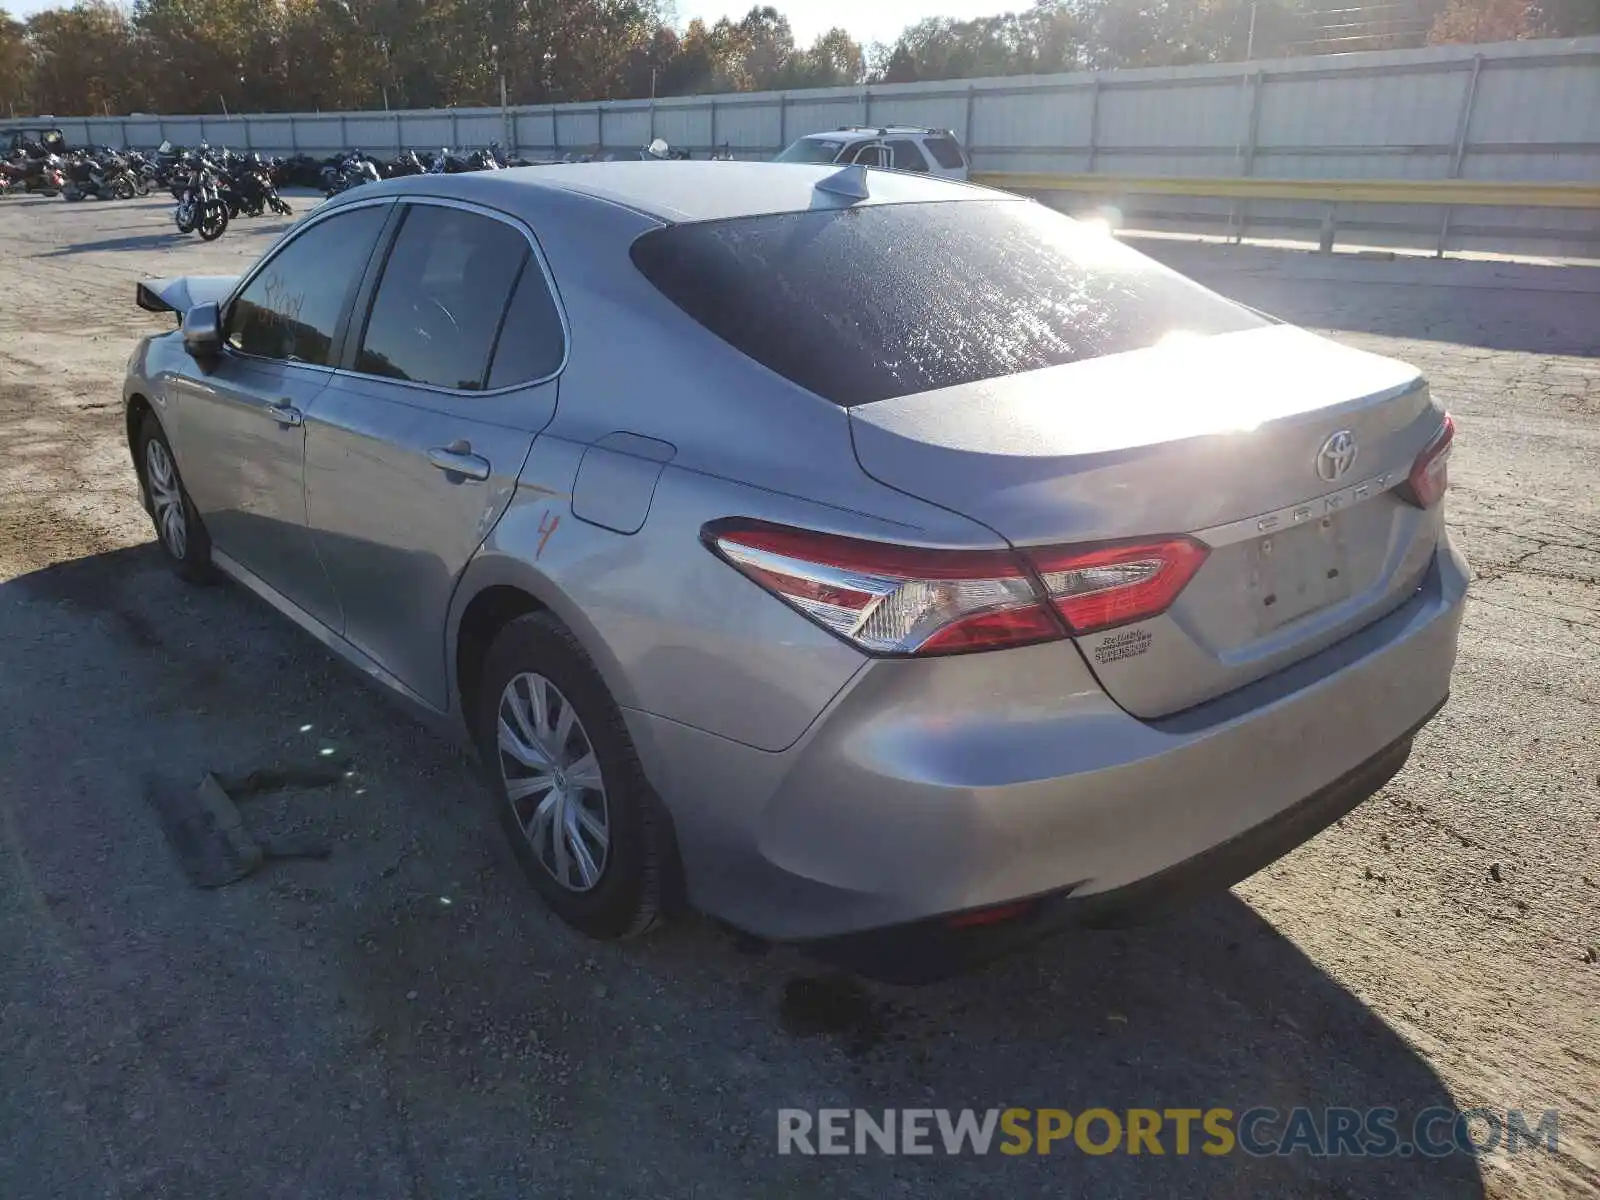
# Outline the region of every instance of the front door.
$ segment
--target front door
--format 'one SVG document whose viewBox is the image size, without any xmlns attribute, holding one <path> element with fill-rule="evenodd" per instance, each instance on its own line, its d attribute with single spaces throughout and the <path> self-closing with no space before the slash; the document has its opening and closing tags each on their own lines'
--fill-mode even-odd
<svg viewBox="0 0 1600 1200">
<path fill-rule="evenodd" d="M 501 216 L 459 205 L 421 200 L 402 201 L 403 216 L 380 274 L 371 287 L 370 316 L 353 324 L 343 366 L 317 401 L 306 423 L 306 507 L 317 548 L 341 600 L 345 637 L 425 701 L 446 708 L 445 619 L 458 578 L 509 503 L 536 435 L 552 418 L 565 346 L 563 326 L 541 261 L 525 228 Z"/>
<path fill-rule="evenodd" d="M 341 622 L 336 595 L 307 529 L 304 493 L 305 421 L 332 376 L 343 321 L 388 211 L 386 205 L 351 209 L 313 223 L 276 250 L 248 280 L 227 306 L 224 348 L 210 371 L 183 384 L 179 401 L 185 482 L 216 547 L 305 611 L 336 629 Z"/>
</svg>

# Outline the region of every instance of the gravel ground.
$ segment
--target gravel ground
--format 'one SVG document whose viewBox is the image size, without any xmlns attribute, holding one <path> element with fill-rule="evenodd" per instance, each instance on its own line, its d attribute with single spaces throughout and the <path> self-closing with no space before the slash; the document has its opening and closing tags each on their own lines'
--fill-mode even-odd
<svg viewBox="0 0 1600 1200">
<path fill-rule="evenodd" d="M 138 276 L 236 270 L 260 253 L 283 221 L 241 222 L 214 246 L 173 234 L 162 202 L 70 205 L 29 199 L 0 202 L 0 1132 L 0 1197 L 949 1196 L 1556 1196 L 1600 1190 L 1600 527 L 1600 272 L 1475 263 L 1382 262 L 1164 243 L 1151 248 L 1225 292 L 1349 342 L 1420 363 L 1460 422 L 1450 521 L 1476 569 L 1453 698 L 1392 784 L 1349 818 L 1233 892 L 1159 927 L 1067 936 L 976 974 L 927 989 L 857 986 L 782 948 L 764 953 L 695 918 L 627 946 L 587 944 L 541 913 L 509 855 L 468 765 L 240 588 L 187 589 L 163 569 L 137 501 L 120 427 L 119 380 L 134 337 L 162 324 L 132 307 Z M 778 1107 L 1249 1107 L 1302 1105 L 1559 1109 L 1561 1149 L 1479 1159 L 1113 1156 L 798 1158 L 775 1153 Z M 214 892 L 189 886 L 157 819 L 207 771 L 286 770 L 290 787 L 239 804 L 253 829 L 325 839 L 328 859 L 272 862 L 248 880 Z"/>
</svg>

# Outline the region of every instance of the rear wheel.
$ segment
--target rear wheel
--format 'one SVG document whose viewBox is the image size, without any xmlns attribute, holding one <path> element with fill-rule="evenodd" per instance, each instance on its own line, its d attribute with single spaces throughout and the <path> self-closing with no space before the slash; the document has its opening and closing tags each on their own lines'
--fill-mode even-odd
<svg viewBox="0 0 1600 1200">
<path fill-rule="evenodd" d="M 646 780 L 617 706 L 579 643 L 549 614 L 537 613 L 512 621 L 492 643 L 486 658 L 474 732 L 502 824 L 522 868 L 547 905 L 568 924 L 593 937 L 609 939 L 637 935 L 649 929 L 662 914 L 664 889 L 674 851 L 666 813 Z"/>
<path fill-rule="evenodd" d="M 158 540 L 170 563 L 181 577 L 192 583 L 208 582 L 215 577 L 209 536 L 182 482 L 170 444 L 158 421 L 148 414 L 140 424 L 137 445 L 141 484 Z"/>
</svg>

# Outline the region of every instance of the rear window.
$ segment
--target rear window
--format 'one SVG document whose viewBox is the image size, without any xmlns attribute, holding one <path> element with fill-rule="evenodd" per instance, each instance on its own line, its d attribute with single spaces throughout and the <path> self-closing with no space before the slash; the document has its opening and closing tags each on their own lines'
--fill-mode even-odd
<svg viewBox="0 0 1600 1200">
<path fill-rule="evenodd" d="M 802 138 L 793 143 L 779 155 L 776 161 L 794 163 L 831 163 L 835 160 L 840 150 L 847 144 L 843 141 L 833 141 L 810 138 Z"/>
<path fill-rule="evenodd" d="M 1258 327 L 1268 322 L 1113 240 L 1034 202 L 988 200 L 860 206 L 675 225 L 644 234 L 631 248 L 635 264 L 659 290 L 702 325 L 769 369 L 837 404 L 850 406 L 1147 347 L 1170 335 L 1211 335 Z"/>
<path fill-rule="evenodd" d="M 924 140 L 925 147 L 942 169 L 959 169 L 966 165 L 960 147 L 952 138 L 944 136 L 932 136 Z"/>
</svg>

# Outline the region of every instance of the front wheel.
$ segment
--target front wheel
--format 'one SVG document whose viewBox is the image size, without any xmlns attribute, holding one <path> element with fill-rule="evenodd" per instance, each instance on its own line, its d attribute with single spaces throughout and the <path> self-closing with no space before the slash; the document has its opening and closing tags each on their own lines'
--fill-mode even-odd
<svg viewBox="0 0 1600 1200">
<path fill-rule="evenodd" d="M 644 775 L 618 707 L 573 634 L 547 613 L 538 613 L 513 620 L 494 641 L 487 653 L 473 731 L 504 830 L 525 873 L 550 909 L 570 925 L 592 937 L 610 939 L 645 933 L 661 916 L 674 857 L 669 819 Z"/>
<path fill-rule="evenodd" d="M 176 227 L 180 233 L 185 234 L 193 232 L 196 226 L 196 205 L 180 201 L 174 215 Z"/>
<path fill-rule="evenodd" d="M 135 189 L 131 181 L 125 177 L 117 179 L 114 185 L 114 194 L 116 199 L 121 200 L 133 199 L 135 193 Z"/>
<path fill-rule="evenodd" d="M 140 197 L 147 197 L 150 193 L 151 189 L 149 180 L 141 175 L 137 179 L 134 185 L 135 193 Z"/>
<path fill-rule="evenodd" d="M 223 235 L 229 225 L 229 213 L 226 205 L 220 201 L 213 201 L 206 204 L 201 214 L 198 226 L 199 236 L 206 241 L 213 241 Z"/>
<path fill-rule="evenodd" d="M 192 583 L 207 583 L 215 577 L 209 536 L 182 482 L 171 447 L 159 422 L 147 414 L 140 424 L 136 446 L 140 480 L 146 507 L 154 524 L 157 538 L 169 562 L 180 577 Z"/>
</svg>

